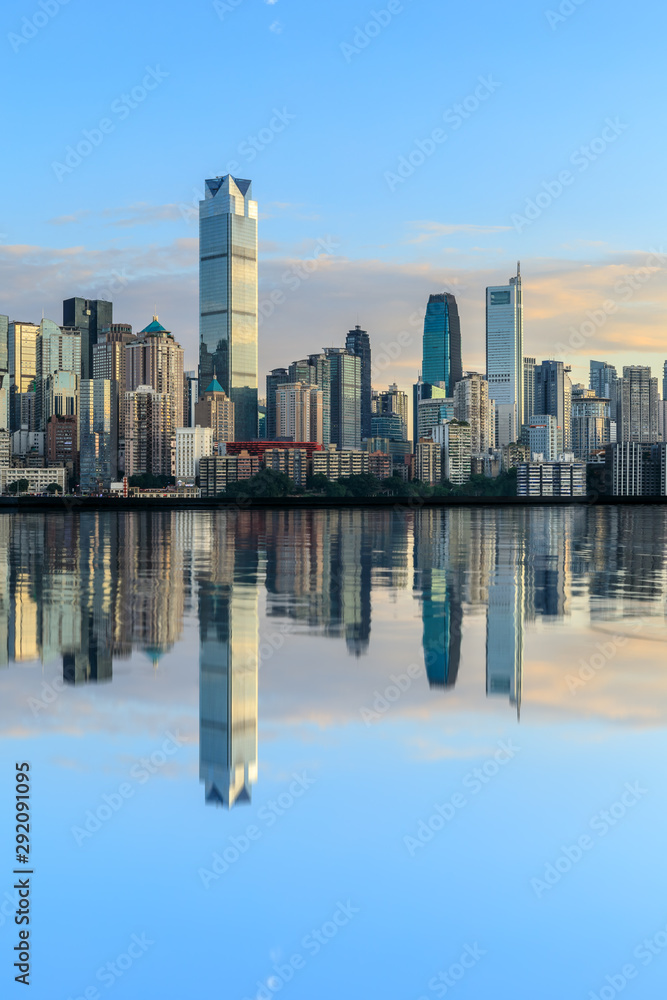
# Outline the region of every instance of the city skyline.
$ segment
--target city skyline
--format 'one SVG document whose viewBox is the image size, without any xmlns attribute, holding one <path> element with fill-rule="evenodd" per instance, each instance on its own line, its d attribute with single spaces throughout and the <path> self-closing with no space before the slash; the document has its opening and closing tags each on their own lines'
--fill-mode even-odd
<svg viewBox="0 0 667 1000">
<path fill-rule="evenodd" d="M 188 369 L 195 367 L 198 354 L 197 293 L 197 223 L 204 178 L 227 173 L 252 178 L 262 207 L 260 302 L 264 309 L 259 379 L 282 362 L 271 346 L 313 327 L 325 307 L 332 331 L 358 324 L 389 342 L 410 325 L 415 303 L 444 288 L 456 295 L 470 347 L 470 367 L 481 371 L 484 348 L 483 289 L 503 280 L 511 261 L 521 258 L 531 290 L 525 318 L 533 353 L 545 356 L 560 342 L 571 347 L 576 382 L 590 357 L 607 357 L 619 369 L 636 361 L 658 370 L 667 304 L 667 267 L 652 252 L 664 253 L 660 137 L 650 125 L 657 98 L 647 85 L 648 61 L 639 59 L 639 40 L 656 39 L 663 12 L 651 12 L 651 33 L 644 31 L 647 13 L 632 24 L 633 50 L 623 41 L 623 76 L 609 72 L 610 55 L 619 44 L 613 25 L 614 0 L 602 11 L 589 4 L 557 24 L 522 0 L 518 32 L 489 4 L 480 34 L 473 10 L 424 9 L 411 3 L 362 49 L 346 51 L 367 12 L 351 0 L 341 0 L 323 32 L 323 12 L 279 4 L 243 3 L 223 18 L 207 3 L 196 26 L 172 10 L 180 32 L 157 34 L 148 10 L 133 13 L 135 30 L 128 40 L 117 23 L 104 27 L 107 43 L 118 50 L 102 81 L 94 76 L 94 54 L 85 44 L 100 24 L 96 10 L 54 18 L 28 41 L 19 34 L 7 53 L 18 66 L 30 58 L 33 72 L 8 120 L 18 143 L 31 144 L 30 115 L 18 113 L 24 101 L 40 108 L 43 144 L 27 164 L 7 163 L 10 190 L 31 190 L 31 199 L 14 198 L 4 207 L 0 252 L 13 298 L 3 310 L 25 321 L 59 316 L 63 282 L 77 295 L 114 301 L 117 316 L 139 329 L 147 307 L 166 317 L 185 349 Z M 211 113 L 202 103 L 204 65 L 213 73 L 218 43 L 224 45 L 231 72 L 244 73 L 243 44 L 251 36 L 263 69 L 255 85 Z M 70 80 L 46 81 L 48 59 L 35 58 L 80 41 L 79 67 L 89 69 L 85 95 Z M 395 379 L 407 391 L 419 362 L 419 344 L 415 338 L 396 367 Z M 414 42 L 424 57 L 413 61 L 408 84 L 390 72 L 405 46 Z M 75 150 L 107 112 L 113 129 L 85 156 Z M 443 66 L 434 43 L 439 31 L 456 31 L 462 43 Z M 355 183 L 337 183 L 341 157 L 330 155 L 339 140 L 342 155 L 354 155 Z M 543 81 L 568 62 L 578 68 L 556 95 Z M 160 175 L 134 151 L 151 145 L 162 150 L 169 135 Z M 520 135 L 504 126 L 518 105 L 522 110 Z M 384 100 L 370 101 L 376 79 L 385 80 Z M 428 136 L 440 124 L 447 138 L 439 147 Z M 305 332 L 294 346 L 294 357 L 306 356 Z M 558 188 L 565 167 L 574 181 Z M 604 95 L 587 84 L 604 79 Z M 324 64 L 329 85 L 313 72 Z M 143 87 L 139 102 L 130 92 Z"/>
</svg>

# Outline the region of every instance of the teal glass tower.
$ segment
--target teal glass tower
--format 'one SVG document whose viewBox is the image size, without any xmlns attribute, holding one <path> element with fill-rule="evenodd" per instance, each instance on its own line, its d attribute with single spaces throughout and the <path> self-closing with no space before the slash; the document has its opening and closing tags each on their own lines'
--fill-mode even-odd
<svg viewBox="0 0 667 1000">
<path fill-rule="evenodd" d="M 422 378 L 423 382 L 433 385 L 445 384 L 447 396 L 453 396 L 454 385 L 463 378 L 460 322 L 457 303 L 454 295 L 447 293 L 430 295 L 425 318 L 423 341 Z"/>
<path fill-rule="evenodd" d="M 235 405 L 235 440 L 255 440 L 258 434 L 258 334 L 257 203 L 252 200 L 252 182 L 227 175 L 205 181 L 205 199 L 199 203 L 200 213 L 200 347 L 199 384 L 206 387 L 215 377 Z"/>
</svg>

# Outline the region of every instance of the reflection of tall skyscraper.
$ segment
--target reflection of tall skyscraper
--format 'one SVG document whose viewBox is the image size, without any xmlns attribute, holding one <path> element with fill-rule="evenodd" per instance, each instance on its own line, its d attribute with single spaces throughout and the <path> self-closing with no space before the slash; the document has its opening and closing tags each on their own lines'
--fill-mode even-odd
<svg viewBox="0 0 667 1000">
<path fill-rule="evenodd" d="M 252 786 L 257 779 L 258 644 L 259 638 L 257 572 L 257 553 L 254 541 L 245 549 L 236 529 L 239 523 L 230 518 L 222 521 L 213 535 L 210 576 L 199 578 L 200 651 L 200 780 L 205 782 L 206 803 L 231 808 L 235 803 L 250 802 Z"/>
<path fill-rule="evenodd" d="M 496 533 L 494 541 L 495 562 L 489 586 L 487 614 L 487 669 L 486 673 L 487 695 L 501 695 L 509 698 L 510 703 L 517 706 L 517 714 L 520 714 L 523 676 L 524 565 L 524 530 L 523 519 L 519 522 L 512 520 L 506 524 L 495 519 Z"/>
<path fill-rule="evenodd" d="M 442 688 L 453 687 L 456 683 L 460 661 L 463 616 L 460 580 L 450 561 L 450 543 L 451 519 L 442 512 L 435 510 L 422 510 L 415 514 L 414 558 L 415 576 L 415 587 L 421 598 L 423 629 L 423 649 L 428 680 L 430 688 Z"/>
</svg>

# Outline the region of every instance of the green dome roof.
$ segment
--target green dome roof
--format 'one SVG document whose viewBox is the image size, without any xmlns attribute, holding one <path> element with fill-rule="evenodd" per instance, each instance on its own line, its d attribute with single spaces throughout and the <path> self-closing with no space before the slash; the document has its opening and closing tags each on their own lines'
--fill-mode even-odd
<svg viewBox="0 0 667 1000">
<path fill-rule="evenodd" d="M 158 317 L 154 316 L 152 321 L 141 333 L 145 334 L 160 333 L 169 333 L 158 321 Z"/>
</svg>

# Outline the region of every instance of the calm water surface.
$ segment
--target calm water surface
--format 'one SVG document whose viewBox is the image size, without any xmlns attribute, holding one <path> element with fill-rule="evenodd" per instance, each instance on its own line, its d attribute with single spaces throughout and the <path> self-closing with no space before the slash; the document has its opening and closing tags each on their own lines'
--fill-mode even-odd
<svg viewBox="0 0 667 1000">
<path fill-rule="evenodd" d="M 13 763 L 32 762 L 33 881 L 33 998 L 163 998 L 413 1000 L 436 997 L 561 1000 L 662 997 L 667 979 L 667 869 L 665 865 L 667 671 L 665 618 L 667 513 L 659 508 L 470 510 L 0 515 L 0 679 L 2 709 L 0 943 L 4 995 L 23 995 L 13 981 Z"/>
</svg>

